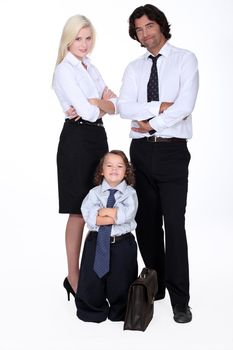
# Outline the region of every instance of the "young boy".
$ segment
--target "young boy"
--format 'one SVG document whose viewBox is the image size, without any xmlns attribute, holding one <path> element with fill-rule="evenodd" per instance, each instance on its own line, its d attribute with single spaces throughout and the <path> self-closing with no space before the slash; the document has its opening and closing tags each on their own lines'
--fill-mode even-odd
<svg viewBox="0 0 233 350">
<path fill-rule="evenodd" d="M 91 322 L 102 322 L 108 318 L 113 321 L 123 321 L 125 316 L 128 291 L 130 285 L 137 277 L 138 272 L 137 259 L 137 246 L 132 232 L 136 227 L 135 217 L 138 205 L 136 193 L 132 186 L 134 183 L 134 175 L 130 164 L 126 156 L 122 151 L 115 150 L 107 153 L 101 160 L 95 175 L 95 183 L 98 185 L 92 189 L 85 198 L 82 204 L 81 209 L 84 219 L 88 226 L 89 232 L 85 242 L 82 259 L 76 299 L 77 312 L 77 316 L 84 321 Z M 101 239 L 108 240 L 107 249 L 105 246 Z M 102 267 L 101 258 L 104 262 L 104 267 Z"/>
</svg>

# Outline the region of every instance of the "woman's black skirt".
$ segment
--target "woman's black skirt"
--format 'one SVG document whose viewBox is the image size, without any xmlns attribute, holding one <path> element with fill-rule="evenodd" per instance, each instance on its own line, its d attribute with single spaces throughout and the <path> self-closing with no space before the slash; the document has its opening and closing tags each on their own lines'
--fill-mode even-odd
<svg viewBox="0 0 233 350">
<path fill-rule="evenodd" d="M 100 159 L 108 150 L 107 136 L 103 125 L 95 123 L 89 123 L 87 124 L 66 120 L 63 127 L 60 137 L 57 154 L 58 185 L 59 201 L 59 213 L 80 214 L 81 212 L 80 208 L 83 200 L 89 191 L 94 185 L 93 180 L 95 171 Z"/>
</svg>

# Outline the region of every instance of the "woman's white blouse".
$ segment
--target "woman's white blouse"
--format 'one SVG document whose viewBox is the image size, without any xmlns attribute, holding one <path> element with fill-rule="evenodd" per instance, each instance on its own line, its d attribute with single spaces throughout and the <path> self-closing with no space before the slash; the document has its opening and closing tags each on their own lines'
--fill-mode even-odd
<svg viewBox="0 0 233 350">
<path fill-rule="evenodd" d="M 53 87 L 64 112 L 65 112 L 72 106 L 74 107 L 78 115 L 82 117 L 85 120 L 92 122 L 96 121 L 98 119 L 100 112 L 99 108 L 87 102 L 89 98 L 101 98 L 106 85 L 97 68 L 91 63 L 89 58 L 85 58 L 83 61 L 87 68 L 85 69 L 81 61 L 72 54 L 69 51 L 60 64 L 58 64 L 55 70 L 53 82 Z M 116 99 L 111 99 L 115 106 L 116 104 Z"/>
</svg>

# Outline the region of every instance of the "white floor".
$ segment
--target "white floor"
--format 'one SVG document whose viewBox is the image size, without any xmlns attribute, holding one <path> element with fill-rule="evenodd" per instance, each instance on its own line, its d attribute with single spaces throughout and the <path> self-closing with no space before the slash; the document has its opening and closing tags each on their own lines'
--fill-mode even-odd
<svg viewBox="0 0 233 350">
<path fill-rule="evenodd" d="M 232 244 L 233 240 L 231 232 L 219 227 L 210 227 L 207 231 L 202 224 L 202 230 L 189 227 L 189 244 L 191 287 L 191 305 L 193 313 L 193 321 L 188 324 L 178 324 L 173 321 L 168 295 L 165 300 L 156 302 L 154 310 L 154 318 L 145 332 L 129 331 L 123 331 L 123 322 L 113 323 L 109 321 L 99 324 L 84 323 L 76 317 L 74 300 L 67 301 L 66 294 L 62 284 L 66 271 L 66 265 L 64 247 L 63 226 L 65 222 L 65 217 L 56 215 L 51 220 L 57 223 L 56 230 L 46 231 L 44 227 L 46 221 L 39 217 L 35 226 L 25 227 L 23 218 L 17 222 L 12 217 L 8 224 L 16 230 L 11 236 L 5 237 L 4 247 L 1 243 L 1 263 L 0 267 L 1 279 L 0 316 L 1 323 L 0 350 L 11 350 L 64 350 L 79 349 L 83 350 L 100 349 L 150 349 L 168 350 L 173 349 L 188 350 L 233 350 L 232 323 L 233 299 L 232 267 L 233 263 Z M 144 266 L 139 258 L 140 269 Z M 15 238 L 12 246 L 12 237 Z"/>
</svg>

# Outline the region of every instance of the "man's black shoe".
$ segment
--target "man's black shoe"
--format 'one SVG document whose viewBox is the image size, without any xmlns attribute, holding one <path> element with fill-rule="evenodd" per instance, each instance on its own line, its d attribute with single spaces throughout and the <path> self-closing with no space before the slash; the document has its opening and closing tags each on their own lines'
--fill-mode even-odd
<svg viewBox="0 0 233 350">
<path fill-rule="evenodd" d="M 192 319 L 192 314 L 188 305 L 184 304 L 178 304 L 174 306 L 173 305 L 174 320 L 179 323 L 187 323 L 191 321 Z"/>
</svg>

